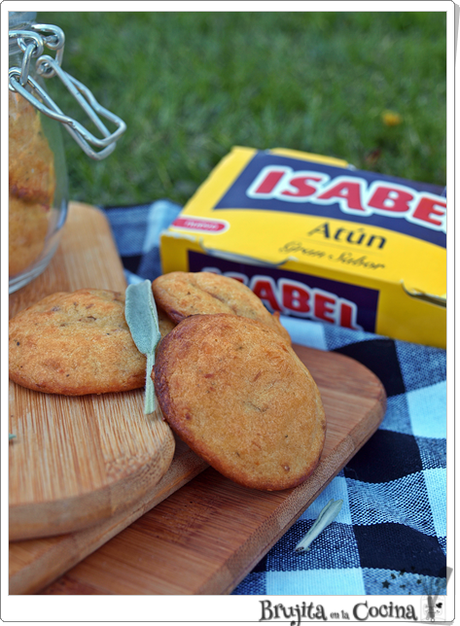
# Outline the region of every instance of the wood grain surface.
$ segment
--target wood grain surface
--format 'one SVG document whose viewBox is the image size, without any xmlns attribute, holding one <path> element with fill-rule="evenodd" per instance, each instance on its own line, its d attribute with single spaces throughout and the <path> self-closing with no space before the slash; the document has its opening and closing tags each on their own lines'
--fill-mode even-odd
<svg viewBox="0 0 460 626">
<path fill-rule="evenodd" d="M 283 492 L 261 492 L 239 486 L 209 468 L 148 512 L 41 592 L 48 595 L 139 595 L 146 594 L 169 595 L 218 595 L 230 593 L 295 521 L 376 430 L 385 412 L 386 398 L 381 382 L 365 367 L 344 355 L 327 353 L 295 345 L 296 351 L 309 368 L 321 391 L 328 421 L 327 437 L 321 461 L 315 473 L 300 486 Z"/>
<path fill-rule="evenodd" d="M 162 479 L 136 502 L 126 509 L 97 524 L 80 531 L 52 537 L 13 542 L 9 543 L 9 594 L 29 594 L 37 592 L 117 534 L 147 511 L 179 489 L 208 466 L 200 459 L 181 441 L 177 441 L 173 462 Z"/>
<path fill-rule="evenodd" d="M 124 510 L 117 511 L 110 517 L 79 531 L 58 536 L 10 542 L 10 594 L 42 593 L 51 595 L 66 594 L 227 594 L 233 589 L 295 521 L 377 428 L 385 412 L 386 398 L 382 384 L 366 367 L 343 355 L 294 346 L 295 350 L 314 376 L 322 395 L 328 423 L 326 442 L 321 461 L 313 475 L 301 486 L 281 492 L 259 492 L 236 485 L 208 467 L 181 442 L 177 440 L 174 458 L 167 472 L 155 487 Z M 105 258 L 105 243 L 101 247 L 99 256 Z M 72 237 L 73 221 L 67 233 Z M 74 271 L 71 263 L 65 271 Z M 110 289 L 110 282 L 100 286 Z M 85 216 L 85 239 L 88 228 Z M 82 207 L 76 206 L 74 211 L 79 213 Z M 50 283 L 49 276 L 43 279 Z"/>
</svg>

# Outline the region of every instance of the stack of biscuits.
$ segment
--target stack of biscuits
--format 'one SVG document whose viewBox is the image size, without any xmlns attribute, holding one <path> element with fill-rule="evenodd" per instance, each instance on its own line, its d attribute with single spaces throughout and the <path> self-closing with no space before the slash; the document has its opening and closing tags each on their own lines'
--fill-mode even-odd
<svg viewBox="0 0 460 626">
<path fill-rule="evenodd" d="M 293 350 L 289 336 L 276 315 L 272 315 L 250 289 L 235 279 L 207 272 L 193 273 L 173 272 L 153 280 L 152 289 L 157 307 L 162 338 L 157 349 L 153 376 L 160 412 L 174 432 L 193 450 L 223 475 L 245 487 L 271 491 L 292 488 L 304 481 L 318 465 L 325 440 L 326 420 L 320 394 L 312 376 Z M 86 289 L 71 293 L 54 294 L 18 314 L 10 323 L 9 341 L 10 377 L 14 382 L 37 391 L 75 395 L 121 391 L 142 387 L 145 383 L 145 357 L 136 349 L 124 316 L 124 295 L 115 292 Z"/>
<path fill-rule="evenodd" d="M 43 131 L 38 111 L 20 95 L 9 90 L 9 275 L 14 276 L 24 271 L 38 259 L 44 248 L 55 189 L 54 155 Z"/>
</svg>

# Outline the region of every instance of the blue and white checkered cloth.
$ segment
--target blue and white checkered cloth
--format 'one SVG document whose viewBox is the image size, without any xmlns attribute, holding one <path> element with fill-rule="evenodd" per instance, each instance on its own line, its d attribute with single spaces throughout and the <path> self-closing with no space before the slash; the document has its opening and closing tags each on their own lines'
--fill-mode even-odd
<svg viewBox="0 0 460 626">
<path fill-rule="evenodd" d="M 446 351 L 305 320 L 281 317 L 294 343 L 319 349 L 343 353 L 362 363 L 378 376 L 386 389 L 388 401 L 386 414 L 380 428 L 324 490 L 304 513 L 238 586 L 233 593 L 237 595 L 415 595 L 445 594 L 446 584 Z M 105 208 L 129 283 L 160 275 L 159 234 L 179 213 L 181 208 L 165 199 L 145 206 Z M 296 553 L 293 549 L 308 531 L 322 509 L 332 499 L 343 499 L 342 509 L 332 524 L 321 533 L 308 552 Z"/>
</svg>

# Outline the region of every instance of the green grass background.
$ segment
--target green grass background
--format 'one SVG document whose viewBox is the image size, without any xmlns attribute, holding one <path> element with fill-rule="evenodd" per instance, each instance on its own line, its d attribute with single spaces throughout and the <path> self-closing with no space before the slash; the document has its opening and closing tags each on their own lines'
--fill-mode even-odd
<svg viewBox="0 0 460 626">
<path fill-rule="evenodd" d="M 100 205 L 128 205 L 167 197 L 183 205 L 234 144 L 260 148 L 284 147 L 343 158 L 358 168 L 443 185 L 446 177 L 446 25 L 445 13 L 309 12 L 171 12 L 159 13 L 120 12 L 54 13 L 39 13 L 38 20 L 60 26 L 67 36 L 63 68 L 91 89 L 99 102 L 125 120 L 128 128 L 115 150 L 104 162 L 91 161 L 64 131 L 71 198 Z M 65 112 L 85 123 L 85 118 L 56 77 L 47 81 L 47 88 Z M 381 115 L 387 109 L 397 112 L 402 120 L 398 126 L 385 126 Z"/>
</svg>

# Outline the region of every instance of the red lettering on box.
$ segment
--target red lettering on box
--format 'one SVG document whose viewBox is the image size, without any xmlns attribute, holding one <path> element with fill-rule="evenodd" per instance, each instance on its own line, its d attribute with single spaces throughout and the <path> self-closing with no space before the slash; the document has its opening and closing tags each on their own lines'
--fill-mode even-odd
<svg viewBox="0 0 460 626">
<path fill-rule="evenodd" d="M 280 284 L 282 304 L 283 308 L 302 315 L 309 313 L 311 309 L 310 304 L 310 299 L 311 295 L 309 290 L 305 286 L 286 279 L 280 279 L 279 284 Z"/>
<path fill-rule="evenodd" d="M 347 302 L 342 300 L 340 304 L 340 326 L 346 328 L 357 330 L 361 330 L 361 327 L 356 323 L 357 311 L 357 306 L 353 303 Z"/>
<path fill-rule="evenodd" d="M 361 199 L 361 183 L 357 180 L 343 179 L 343 178 L 331 186 L 317 196 L 317 200 L 339 200 L 341 203 L 346 205 L 347 209 L 353 211 L 365 212 Z"/>
<path fill-rule="evenodd" d="M 323 292 L 316 291 L 314 295 L 314 315 L 317 319 L 335 324 L 336 322 L 335 313 L 336 315 L 336 308 L 337 300 L 335 296 L 329 295 Z"/>
<path fill-rule="evenodd" d="M 368 206 L 383 212 L 396 213 L 406 213 L 411 209 L 410 204 L 414 199 L 414 194 L 398 188 L 380 185 L 378 185 L 368 201 Z"/>
<path fill-rule="evenodd" d="M 307 174 L 303 175 L 294 176 L 288 181 L 291 188 L 287 188 L 282 191 L 280 195 L 295 198 L 299 198 L 303 199 L 312 195 L 317 191 L 317 187 L 308 183 L 311 181 L 319 183 L 325 178 L 320 175 Z"/>
<path fill-rule="evenodd" d="M 338 204 L 340 211 L 346 214 L 351 214 L 368 217 L 372 223 L 371 215 L 378 214 L 391 218 L 402 218 L 417 225 L 436 231 L 445 231 L 445 216 L 446 204 L 442 196 L 416 190 L 411 187 L 397 183 L 375 180 L 369 184 L 366 178 L 350 174 L 339 175 L 331 179 L 329 174 L 312 170 L 301 170 L 295 171 L 290 167 L 280 165 L 264 166 L 246 190 L 246 196 L 256 199 L 279 200 L 291 203 L 309 203 L 313 205 L 331 205 Z M 409 229 L 394 226 L 401 232 L 409 232 Z M 425 240 L 439 242 L 439 237 L 435 240 L 427 235 Z M 276 210 L 267 204 L 266 210 Z M 314 209 L 312 214 L 317 214 L 318 209 Z"/>
<path fill-rule="evenodd" d="M 255 193 L 262 194 L 267 194 L 272 192 L 275 188 L 278 183 L 284 175 L 284 171 L 278 171 L 274 171 L 268 172 L 264 180 L 262 180 L 258 187 L 255 191 Z"/>
<path fill-rule="evenodd" d="M 263 301 L 269 305 L 273 311 L 281 311 L 281 309 L 276 296 L 276 286 L 273 280 L 269 277 L 253 276 L 250 287 L 255 294 Z"/>
<path fill-rule="evenodd" d="M 438 197 L 432 196 L 422 196 L 412 215 L 411 221 L 421 222 L 435 227 L 441 229 L 445 229 L 446 205 L 446 201 L 444 201 Z"/>
<path fill-rule="evenodd" d="M 277 279 L 268 275 L 256 274 L 252 276 L 243 272 L 230 270 L 223 271 L 216 265 L 203 265 L 199 271 L 211 272 L 224 275 L 237 280 L 248 286 L 264 303 L 270 311 L 276 311 L 289 315 L 323 321 L 354 330 L 364 330 L 357 322 L 358 312 L 358 306 L 355 302 L 340 297 L 335 293 L 311 287 L 306 284 L 285 276 L 281 276 Z"/>
<path fill-rule="evenodd" d="M 172 222 L 171 226 L 183 229 L 197 232 L 214 233 L 221 233 L 228 229 L 229 225 L 227 221 L 214 219 L 210 219 L 188 216 L 179 216 Z"/>
</svg>

